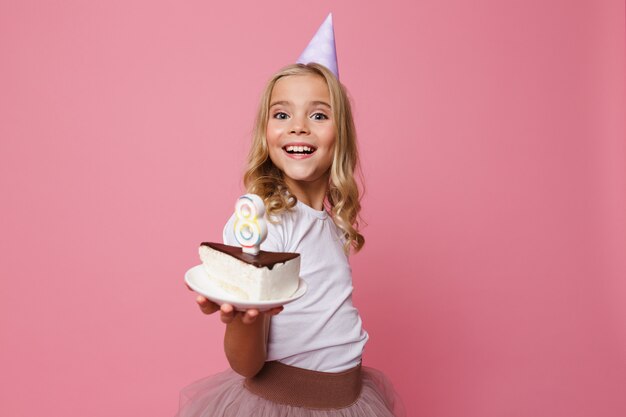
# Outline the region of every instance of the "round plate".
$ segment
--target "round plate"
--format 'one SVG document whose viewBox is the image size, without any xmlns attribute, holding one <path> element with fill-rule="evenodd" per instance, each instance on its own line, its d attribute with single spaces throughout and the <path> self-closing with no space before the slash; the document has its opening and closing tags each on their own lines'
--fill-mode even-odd
<svg viewBox="0 0 626 417">
<path fill-rule="evenodd" d="M 253 308 L 263 311 L 289 303 L 301 297 L 307 291 L 307 283 L 301 278 L 299 278 L 299 284 L 297 290 L 289 297 L 281 299 L 258 301 L 241 300 L 223 290 L 209 279 L 208 275 L 203 265 L 198 265 L 186 271 L 185 280 L 190 288 L 214 302 L 220 305 L 224 303 L 233 305 L 235 309 L 242 311 Z"/>
</svg>

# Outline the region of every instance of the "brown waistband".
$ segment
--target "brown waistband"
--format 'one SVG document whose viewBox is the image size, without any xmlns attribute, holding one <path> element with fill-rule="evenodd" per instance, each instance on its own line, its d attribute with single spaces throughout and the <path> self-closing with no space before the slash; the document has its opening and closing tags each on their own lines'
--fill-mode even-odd
<svg viewBox="0 0 626 417">
<path fill-rule="evenodd" d="M 291 366 L 275 361 L 266 362 L 260 373 L 251 378 L 246 378 L 244 384 L 247 389 L 259 396 L 278 403 L 294 406 L 318 409 L 334 409 L 346 407 L 354 403 L 359 397 L 361 390 L 361 365 L 339 373 L 331 373 L 315 371 Z"/>
</svg>

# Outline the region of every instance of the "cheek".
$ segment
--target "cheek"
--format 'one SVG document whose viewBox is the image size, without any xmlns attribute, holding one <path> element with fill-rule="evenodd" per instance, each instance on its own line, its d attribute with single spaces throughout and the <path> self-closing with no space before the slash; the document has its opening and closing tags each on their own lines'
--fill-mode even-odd
<svg viewBox="0 0 626 417">
<path fill-rule="evenodd" d="M 329 144 L 328 157 L 331 163 L 334 160 L 335 150 L 337 146 L 337 142 L 333 131 L 333 134 L 330 139 Z"/>
<path fill-rule="evenodd" d="M 324 138 L 324 142 L 326 146 L 333 149 L 336 143 L 336 138 L 334 129 L 329 129 L 329 130 L 325 132 Z"/>
<path fill-rule="evenodd" d="M 266 136 L 268 144 L 272 144 L 277 142 L 280 136 L 280 131 L 278 128 L 274 127 L 270 124 L 269 123 L 266 129 Z"/>
<path fill-rule="evenodd" d="M 328 125 L 324 126 L 324 128 L 320 133 L 320 138 L 324 138 L 323 139 L 326 144 L 332 145 L 335 143 L 336 137 L 336 131 L 333 123 Z"/>
</svg>

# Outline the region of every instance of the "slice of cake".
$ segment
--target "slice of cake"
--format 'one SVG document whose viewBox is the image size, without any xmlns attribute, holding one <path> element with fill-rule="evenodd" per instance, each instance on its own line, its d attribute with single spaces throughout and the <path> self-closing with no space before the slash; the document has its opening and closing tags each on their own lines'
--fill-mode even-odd
<svg viewBox="0 0 626 417">
<path fill-rule="evenodd" d="M 232 246 L 216 243 L 202 242 L 199 248 L 199 254 L 209 278 L 225 291 L 242 300 L 255 301 L 261 301 L 281 299 L 291 296 L 298 288 L 300 267 L 300 255 L 296 253 L 288 253 L 260 251 L 257 255 L 245 254 L 240 247 Z"/>
</svg>

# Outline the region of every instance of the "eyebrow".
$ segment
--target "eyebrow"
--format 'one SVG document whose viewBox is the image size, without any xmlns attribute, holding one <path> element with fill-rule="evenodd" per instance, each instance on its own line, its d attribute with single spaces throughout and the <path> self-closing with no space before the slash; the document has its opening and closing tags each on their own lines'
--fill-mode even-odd
<svg viewBox="0 0 626 417">
<path fill-rule="evenodd" d="M 321 105 L 331 109 L 331 107 L 327 102 L 323 101 L 312 101 L 311 104 L 314 105 Z M 291 104 L 290 102 L 286 101 L 278 101 L 270 104 L 270 108 L 271 108 L 278 105 L 287 105 Z"/>
</svg>

